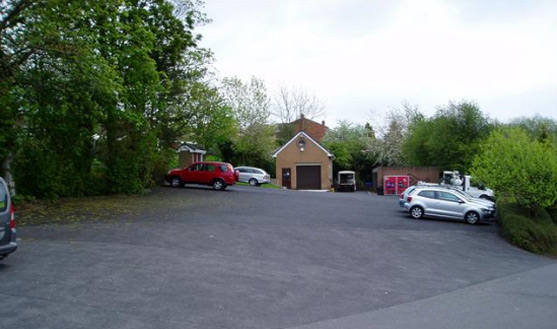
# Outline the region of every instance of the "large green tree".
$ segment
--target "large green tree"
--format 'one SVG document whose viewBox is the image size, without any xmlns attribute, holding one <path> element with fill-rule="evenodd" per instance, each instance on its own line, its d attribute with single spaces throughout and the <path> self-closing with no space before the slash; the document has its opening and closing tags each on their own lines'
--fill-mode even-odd
<svg viewBox="0 0 557 329">
<path fill-rule="evenodd" d="M 269 124 L 270 110 L 270 102 L 264 81 L 253 77 L 247 83 L 236 77 L 223 79 L 222 83 L 221 92 L 227 105 L 233 109 L 238 124 L 239 132 L 238 136 L 233 141 L 233 147 L 234 155 L 232 160 L 239 165 L 249 165 L 261 167 L 271 172 L 272 163 L 270 155 L 273 149 L 276 147 L 274 126 Z"/>
<path fill-rule="evenodd" d="M 195 25 L 206 20 L 192 1 L 140 0 L 65 1 L 61 0 L 37 1 L 3 1 L 0 10 L 0 109 L 1 126 L 0 133 L 0 158 L 4 174 L 9 173 L 11 160 L 15 158 L 15 178 L 23 192 L 40 196 L 73 195 L 113 192 L 138 192 L 151 183 L 154 176 L 160 176 L 169 160 L 169 147 L 200 107 L 182 106 L 191 103 L 192 91 L 207 71 L 204 67 L 210 60 L 210 52 L 198 49 L 196 43 L 199 38 L 193 31 Z"/>
<path fill-rule="evenodd" d="M 457 170 L 464 172 L 470 168 L 474 156 L 478 153 L 480 144 L 487 138 L 491 128 L 488 118 L 484 115 L 476 104 L 468 102 L 452 103 L 439 109 L 432 118 L 420 118 L 412 122 L 402 146 L 402 150 L 407 164 L 419 166 L 436 166 L 444 169 Z"/>
</svg>

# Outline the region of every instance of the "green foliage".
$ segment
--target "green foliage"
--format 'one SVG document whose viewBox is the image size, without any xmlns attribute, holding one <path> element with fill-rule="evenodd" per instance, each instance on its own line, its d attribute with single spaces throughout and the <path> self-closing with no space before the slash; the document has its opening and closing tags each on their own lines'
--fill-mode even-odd
<svg viewBox="0 0 557 329">
<path fill-rule="evenodd" d="M 480 144 L 487 138 L 491 128 L 488 120 L 474 103 L 463 102 L 458 104 L 451 103 L 446 107 L 440 108 L 431 119 L 422 118 L 410 124 L 408 135 L 404 141 L 402 148 L 407 164 L 418 166 L 435 166 L 440 168 L 467 172 L 471 165 L 474 157 L 478 153 Z"/>
<path fill-rule="evenodd" d="M 371 165 L 375 162 L 371 154 L 364 152 L 365 148 L 374 138 L 371 127 L 367 127 L 362 125 L 358 125 L 345 121 L 339 121 L 336 128 L 328 131 L 322 142 L 325 147 L 335 155 L 333 162 L 334 177 L 340 170 L 354 170 L 357 174 L 357 179 L 361 182 L 371 179 Z"/>
<path fill-rule="evenodd" d="M 220 141 L 221 153 L 222 157 L 227 161 L 231 162 L 235 165 L 248 165 L 262 168 L 270 172 L 272 165 L 271 152 L 276 148 L 275 131 L 275 127 L 267 123 L 270 115 L 270 100 L 268 96 L 264 82 L 262 80 L 252 77 L 249 83 L 245 83 L 237 77 L 225 78 L 222 82 L 221 93 L 227 106 L 231 109 L 234 114 L 238 129 L 237 135 L 227 134 L 231 137 L 228 141 L 224 140 Z"/>
<path fill-rule="evenodd" d="M 473 163 L 472 174 L 496 191 L 498 197 L 502 197 L 509 202 L 517 204 L 533 213 L 542 208 L 554 207 L 557 202 L 557 149 L 551 144 L 546 144 L 530 138 L 525 131 L 519 128 L 504 128 L 492 132 L 489 137 L 483 144 Z"/>
<path fill-rule="evenodd" d="M 528 212 L 525 213 L 519 205 L 515 204 L 498 203 L 499 216 L 499 223 L 502 229 L 503 236 L 513 244 L 519 247 L 534 253 L 552 256 L 557 256 L 557 225 L 553 222 L 548 214 L 544 209 L 540 209 L 530 216 Z"/>
<path fill-rule="evenodd" d="M 0 25 L 0 142 L 0 162 L 9 166 L 13 155 L 13 173 L 20 193 L 46 198 L 114 193 L 138 193 L 160 179 L 175 156 L 169 146 L 185 133 L 197 132 L 201 125 L 193 119 L 202 118 L 206 124 L 199 136 L 207 144 L 217 145 L 223 135 L 230 136 L 230 118 L 221 102 L 213 101 L 218 93 L 201 82 L 207 72 L 206 65 L 211 61 L 211 52 L 197 48 L 198 37 L 192 32 L 197 22 L 206 22 L 205 16 L 197 10 L 198 2 L 157 0 L 140 1 L 102 0 L 67 1 L 59 0 L 45 1 L 9 0 L 2 3 L 0 16 L 4 24 Z M 207 115 L 207 107 L 217 107 L 216 115 Z"/>
</svg>

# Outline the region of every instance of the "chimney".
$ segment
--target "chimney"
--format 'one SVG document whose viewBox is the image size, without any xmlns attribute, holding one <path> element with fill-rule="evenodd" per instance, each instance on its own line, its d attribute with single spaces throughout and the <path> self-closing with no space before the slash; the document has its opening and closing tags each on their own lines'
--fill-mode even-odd
<svg viewBox="0 0 557 329">
<path fill-rule="evenodd" d="M 325 121 L 323 119 L 322 124 L 324 127 L 325 125 Z"/>
</svg>

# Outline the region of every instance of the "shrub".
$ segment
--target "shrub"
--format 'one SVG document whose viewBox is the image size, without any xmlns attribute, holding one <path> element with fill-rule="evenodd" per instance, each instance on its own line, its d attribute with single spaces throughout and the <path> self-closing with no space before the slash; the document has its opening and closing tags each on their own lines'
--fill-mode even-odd
<svg viewBox="0 0 557 329">
<path fill-rule="evenodd" d="M 482 146 L 480 154 L 475 158 L 471 173 L 496 191 L 498 197 L 502 197 L 509 202 L 518 204 L 524 209 L 530 210 L 529 216 L 534 217 L 536 211 L 543 208 L 547 209 L 555 206 L 557 202 L 557 151 L 552 144 L 546 143 L 531 139 L 523 130 L 516 128 L 494 131 Z"/>
<path fill-rule="evenodd" d="M 534 253 L 550 256 L 557 256 L 557 227 L 546 210 L 541 209 L 536 212 L 534 217 L 527 217 L 528 211 L 515 204 L 498 203 L 499 213 L 499 223 L 502 229 L 503 236 L 511 243 L 521 248 Z"/>
</svg>

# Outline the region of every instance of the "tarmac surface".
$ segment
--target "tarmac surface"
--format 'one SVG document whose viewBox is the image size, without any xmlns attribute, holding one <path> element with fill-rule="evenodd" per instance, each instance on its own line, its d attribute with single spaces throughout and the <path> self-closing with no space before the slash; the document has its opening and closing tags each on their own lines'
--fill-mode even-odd
<svg viewBox="0 0 557 329">
<path fill-rule="evenodd" d="M 89 221 L 61 224 L 53 217 L 52 222 L 18 228 L 19 249 L 0 263 L 0 328 L 248 328 L 348 328 L 554 328 L 557 321 L 557 266 L 554 260 L 533 255 L 512 246 L 498 236 L 496 223 L 472 225 L 457 221 L 413 220 L 399 208 L 396 197 L 370 195 L 366 192 L 346 193 L 318 193 L 234 186 L 221 193 L 204 187 L 158 188 L 149 196 L 128 199 L 127 206 L 136 210 Z"/>
</svg>

